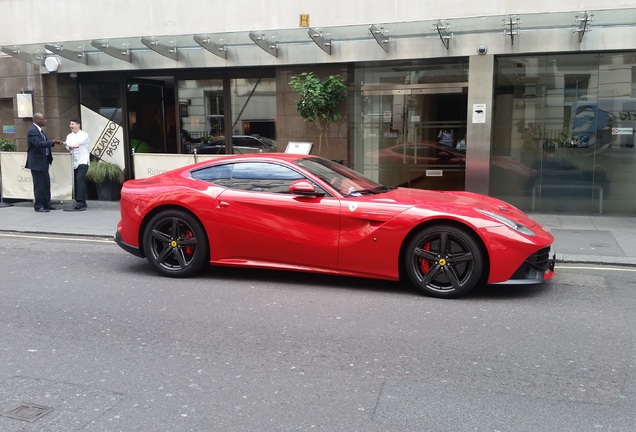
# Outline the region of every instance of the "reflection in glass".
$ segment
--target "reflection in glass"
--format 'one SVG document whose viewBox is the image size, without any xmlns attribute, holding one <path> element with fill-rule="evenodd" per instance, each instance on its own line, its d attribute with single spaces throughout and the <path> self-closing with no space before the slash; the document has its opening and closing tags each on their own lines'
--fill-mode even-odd
<svg viewBox="0 0 636 432">
<path fill-rule="evenodd" d="M 465 151 L 468 144 L 465 136 L 468 94 L 467 84 L 468 78 L 467 60 L 463 59 L 449 59 L 442 61 L 408 62 L 390 67 L 362 67 L 357 69 L 355 81 L 363 83 L 360 99 L 356 101 L 354 119 L 362 122 L 354 125 L 355 143 L 354 168 L 384 185 L 432 189 L 463 190 L 465 181 Z"/>
<path fill-rule="evenodd" d="M 490 194 L 506 200 L 527 211 L 597 214 L 602 213 L 633 213 L 636 209 L 634 134 L 636 127 L 636 62 L 632 54 L 576 54 L 515 58 L 498 58 L 497 63 L 494 128 L 494 137 L 491 150 Z M 502 157 L 507 163 L 507 167 L 501 166 Z"/>
</svg>

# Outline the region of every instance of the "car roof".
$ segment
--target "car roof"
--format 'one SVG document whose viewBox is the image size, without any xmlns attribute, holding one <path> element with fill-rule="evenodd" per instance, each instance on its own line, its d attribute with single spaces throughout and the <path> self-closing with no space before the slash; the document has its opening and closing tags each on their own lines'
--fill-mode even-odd
<svg viewBox="0 0 636 432">
<path fill-rule="evenodd" d="M 291 162 L 300 159 L 318 157 L 313 155 L 308 155 L 288 153 L 247 153 L 245 154 L 238 154 L 226 155 L 208 159 L 197 164 L 198 167 L 207 163 L 217 163 L 233 161 L 251 161 L 255 160 L 266 161 L 282 161 Z"/>
</svg>

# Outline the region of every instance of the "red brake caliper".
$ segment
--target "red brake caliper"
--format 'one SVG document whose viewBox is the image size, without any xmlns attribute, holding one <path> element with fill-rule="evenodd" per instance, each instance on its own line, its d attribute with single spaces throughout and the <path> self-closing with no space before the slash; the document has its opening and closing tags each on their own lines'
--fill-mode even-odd
<svg viewBox="0 0 636 432">
<path fill-rule="evenodd" d="M 430 269 L 430 264 L 428 260 L 421 258 L 420 259 L 420 267 L 423 273 L 426 274 Z M 422 248 L 423 250 L 430 251 L 431 246 L 430 242 L 427 242 Z"/>
<path fill-rule="evenodd" d="M 184 253 L 188 256 L 192 256 L 194 252 L 194 246 L 190 245 L 185 248 L 184 249 Z M 192 231 L 188 231 L 185 236 L 187 238 L 193 238 L 194 236 L 193 232 Z"/>
</svg>

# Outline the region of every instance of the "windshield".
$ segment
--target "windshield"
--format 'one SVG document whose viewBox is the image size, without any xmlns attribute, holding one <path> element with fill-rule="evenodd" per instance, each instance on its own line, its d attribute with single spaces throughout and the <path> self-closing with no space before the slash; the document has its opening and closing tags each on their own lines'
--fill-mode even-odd
<svg viewBox="0 0 636 432">
<path fill-rule="evenodd" d="M 343 196 L 359 196 L 384 192 L 395 189 L 383 186 L 353 170 L 343 165 L 326 159 L 318 158 L 306 158 L 297 160 L 295 163 L 338 190 Z"/>
</svg>

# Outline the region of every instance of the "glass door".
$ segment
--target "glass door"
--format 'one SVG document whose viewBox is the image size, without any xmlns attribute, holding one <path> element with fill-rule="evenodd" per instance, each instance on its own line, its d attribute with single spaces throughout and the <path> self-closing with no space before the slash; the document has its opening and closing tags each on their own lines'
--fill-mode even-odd
<svg viewBox="0 0 636 432">
<path fill-rule="evenodd" d="M 364 125 L 365 167 L 375 167 L 375 176 L 379 182 L 386 185 L 441 190 L 463 190 L 465 179 L 465 134 L 467 110 L 467 85 L 463 83 L 442 83 L 438 84 L 401 85 L 382 88 L 363 88 L 363 94 L 367 105 L 363 116 Z"/>
</svg>

